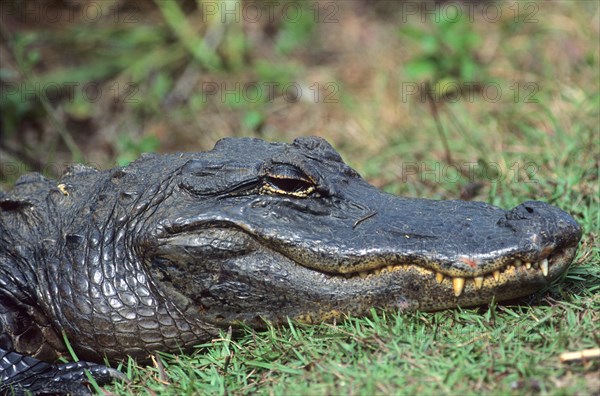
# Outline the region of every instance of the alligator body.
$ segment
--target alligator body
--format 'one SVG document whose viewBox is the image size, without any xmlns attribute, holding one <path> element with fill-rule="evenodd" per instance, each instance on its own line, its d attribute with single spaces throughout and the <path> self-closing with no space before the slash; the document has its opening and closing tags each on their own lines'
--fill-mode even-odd
<svg viewBox="0 0 600 396">
<path fill-rule="evenodd" d="M 345 314 L 364 315 L 373 307 L 406 310 L 437 310 L 515 298 L 534 292 L 562 274 L 573 259 L 582 230 L 567 213 L 542 202 L 528 201 L 508 211 L 480 202 L 407 199 L 383 193 L 362 179 L 327 142 L 316 137 L 298 138 L 292 144 L 270 143 L 256 139 L 222 139 L 210 152 L 144 156 L 128 166 L 102 171 L 75 165 L 59 180 L 53 182 L 35 174 L 22 177 L 11 191 L 0 196 L 0 389 L 84 392 L 81 374 L 86 367 L 102 382 L 118 374 L 92 362 L 115 361 L 131 356 L 145 360 L 152 351 L 185 351 L 217 335 L 220 329 L 242 323 L 260 327 L 267 320 L 279 324 L 290 318 L 306 322 L 325 321 Z M 75 368 L 47 363 L 66 353 L 63 333 L 81 359 L 88 361 Z M 44 378 L 55 380 L 51 386 Z"/>
</svg>

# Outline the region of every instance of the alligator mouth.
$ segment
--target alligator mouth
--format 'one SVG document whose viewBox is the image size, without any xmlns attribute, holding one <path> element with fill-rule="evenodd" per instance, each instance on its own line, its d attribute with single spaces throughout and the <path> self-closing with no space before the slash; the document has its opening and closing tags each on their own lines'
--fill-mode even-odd
<svg viewBox="0 0 600 396">
<path fill-rule="evenodd" d="M 562 273 L 571 262 L 576 252 L 577 244 L 561 248 L 545 249 L 534 258 L 531 253 L 519 256 L 519 253 L 514 253 L 513 257 L 504 256 L 486 264 L 488 271 L 481 272 L 481 268 L 476 274 L 471 274 L 467 271 L 455 269 L 447 269 L 446 274 L 437 269 L 442 266 L 433 258 L 423 259 L 422 263 L 408 262 L 395 263 L 388 259 L 380 257 L 371 261 L 370 266 L 374 265 L 373 261 L 381 261 L 377 267 L 355 269 L 348 272 L 334 272 L 320 269 L 315 266 L 305 262 L 306 258 L 292 253 L 288 249 L 271 245 L 270 248 L 281 254 L 292 262 L 310 271 L 345 282 L 373 281 L 381 279 L 385 282 L 394 283 L 393 274 L 404 273 L 413 273 L 423 279 L 434 279 L 441 288 L 448 289 L 450 294 L 453 290 L 454 297 L 460 297 L 467 287 L 471 291 L 477 291 L 499 287 L 513 281 L 518 281 L 522 286 L 530 283 L 537 284 L 541 281 L 550 281 Z M 202 245 L 204 240 L 197 237 L 202 229 L 196 224 L 189 224 L 183 227 L 172 228 L 168 230 L 170 236 L 161 238 L 163 243 L 172 243 L 177 240 L 176 244 L 184 243 L 188 248 L 192 248 L 198 244 Z M 243 227 L 229 225 L 217 227 L 213 224 L 213 231 L 219 229 L 236 230 L 246 237 L 255 240 L 261 240 Z M 234 239 L 230 239 L 227 244 L 228 248 L 232 248 Z"/>
<path fill-rule="evenodd" d="M 326 275 L 349 280 L 374 280 L 392 274 L 400 272 L 414 272 L 426 277 L 435 278 L 436 282 L 441 285 L 451 286 L 455 297 L 460 297 L 468 283 L 472 283 L 475 291 L 485 288 L 492 288 L 504 284 L 510 279 L 520 279 L 524 281 L 528 279 L 548 279 L 553 278 L 560 274 L 570 262 L 576 251 L 576 247 L 569 247 L 536 261 L 527 261 L 517 258 L 512 261 L 508 260 L 504 265 L 490 272 L 475 276 L 452 276 L 415 264 L 392 264 L 372 269 L 343 274 L 335 273 L 326 273 Z"/>
</svg>

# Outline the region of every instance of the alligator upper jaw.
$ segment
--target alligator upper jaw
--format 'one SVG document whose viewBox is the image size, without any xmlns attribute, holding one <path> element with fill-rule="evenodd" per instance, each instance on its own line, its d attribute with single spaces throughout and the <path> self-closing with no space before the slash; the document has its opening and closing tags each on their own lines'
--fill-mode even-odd
<svg viewBox="0 0 600 396">
<path fill-rule="evenodd" d="M 262 236 L 277 250 L 295 262 L 318 271 L 333 275 L 366 277 L 373 274 L 397 271 L 406 266 L 417 268 L 425 275 L 432 274 L 440 282 L 445 278 L 453 279 L 455 294 L 460 295 L 463 283 L 471 279 L 479 290 L 492 279 L 497 283 L 502 281 L 502 274 L 514 268 L 538 271 L 526 273 L 544 279 L 564 271 L 573 259 L 581 234 L 581 228 L 571 216 L 557 208 L 539 201 L 528 201 L 508 211 L 479 202 L 415 200 L 408 200 L 384 194 L 373 194 L 373 205 L 378 213 L 356 227 L 347 222 L 346 228 L 340 227 L 334 242 L 323 248 L 322 238 L 310 238 L 310 228 L 305 231 L 305 241 L 281 230 L 277 234 L 269 233 Z M 523 279 L 530 277 L 525 273 L 521 273 Z M 251 230 L 256 234 L 261 231 Z"/>
</svg>

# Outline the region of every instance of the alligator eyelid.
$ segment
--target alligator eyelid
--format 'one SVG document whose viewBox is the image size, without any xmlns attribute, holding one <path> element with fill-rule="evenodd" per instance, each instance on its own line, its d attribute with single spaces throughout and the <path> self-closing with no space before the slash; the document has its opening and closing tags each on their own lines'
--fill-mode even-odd
<svg viewBox="0 0 600 396">
<path fill-rule="evenodd" d="M 267 174 L 266 177 L 275 179 L 288 180 L 300 180 L 309 183 L 313 183 L 313 181 L 309 178 L 300 177 L 300 176 L 291 177 L 287 175 L 273 174 Z"/>
<path fill-rule="evenodd" d="M 221 192 L 216 198 L 225 198 L 237 195 L 244 192 L 251 190 L 258 185 L 258 179 L 254 179 L 252 180 L 246 181 L 235 185 Z M 192 186 L 185 185 L 180 186 L 185 190 L 194 195 L 203 197 L 204 196 L 211 196 L 210 192 L 204 192 L 195 190 Z"/>
<path fill-rule="evenodd" d="M 314 180 L 311 176 L 307 174 L 301 169 L 294 165 L 286 163 L 274 163 L 268 167 L 266 173 L 265 171 L 265 176 L 278 179 L 290 179 L 301 180 L 306 182 L 315 184 Z"/>
<path fill-rule="evenodd" d="M 353 229 L 357 227 L 359 224 L 368 219 L 376 215 L 378 211 L 374 211 L 356 220 L 352 227 Z"/>
<path fill-rule="evenodd" d="M 258 185 L 258 179 L 252 179 L 238 184 L 223 192 L 219 197 L 222 198 L 228 197 L 238 194 L 236 193 L 244 192 L 250 190 Z"/>
</svg>

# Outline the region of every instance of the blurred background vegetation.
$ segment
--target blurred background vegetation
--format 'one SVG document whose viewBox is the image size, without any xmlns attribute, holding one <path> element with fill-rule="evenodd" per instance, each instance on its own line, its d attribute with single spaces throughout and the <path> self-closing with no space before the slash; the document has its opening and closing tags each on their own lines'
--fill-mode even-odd
<svg viewBox="0 0 600 396">
<path fill-rule="evenodd" d="M 45 0 L 41 1 L 9 0 L 2 2 L 0 83 L 2 88 L 0 146 L 2 186 L 6 187 L 27 170 L 41 171 L 52 177 L 59 176 L 69 162 L 85 162 L 100 167 L 126 164 L 145 151 L 209 150 L 220 137 L 251 136 L 283 141 L 310 134 L 324 136 L 373 183 L 397 193 L 473 198 L 483 185 L 494 196 L 509 183 L 496 183 L 498 175 L 513 175 L 504 181 L 526 181 L 539 175 L 544 165 L 537 156 L 556 136 L 564 133 L 567 139 L 582 129 L 582 149 L 589 150 L 598 145 L 598 2 L 499 2 L 319 1 L 218 1 Z M 532 184 L 527 189 L 533 196 L 547 193 Z M 427 172 L 448 171 L 449 177 L 427 176 Z M 513 154 L 508 160 L 499 152 Z"/>
</svg>

